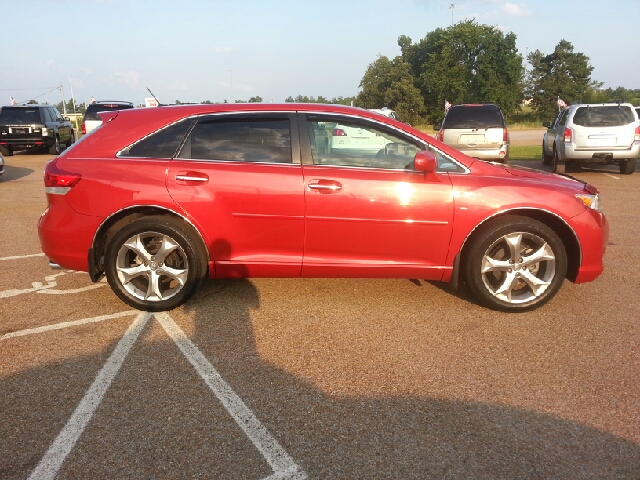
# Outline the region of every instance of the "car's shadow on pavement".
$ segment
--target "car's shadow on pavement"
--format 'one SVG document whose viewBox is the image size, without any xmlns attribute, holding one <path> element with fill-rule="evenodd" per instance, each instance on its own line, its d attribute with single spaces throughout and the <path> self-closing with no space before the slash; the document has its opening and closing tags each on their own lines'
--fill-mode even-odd
<svg viewBox="0 0 640 480">
<path fill-rule="evenodd" d="M 35 171 L 35 170 L 29 168 L 21 167 L 17 167 L 6 164 L 7 160 L 5 158 L 5 165 L 4 174 L 0 176 L 0 183 L 12 181 L 20 179 L 29 175 Z"/>
<path fill-rule="evenodd" d="M 319 361 L 323 354 L 314 353 L 314 342 L 321 333 L 314 328 L 315 306 L 301 307 L 306 302 L 321 301 L 337 292 L 317 292 L 318 299 L 297 298 L 310 293 L 292 291 L 282 304 L 267 306 L 273 321 L 270 332 L 256 330 L 255 316 L 265 308 L 259 291 L 249 279 L 207 281 L 189 303 L 169 313 L 273 437 L 310 478 L 497 479 L 571 478 L 636 479 L 640 462 L 640 445 L 588 426 L 540 412 L 492 404 L 417 394 L 394 394 L 394 381 L 385 386 L 385 392 L 329 394 L 306 378 L 265 359 L 258 345 L 258 336 L 268 336 L 273 357 L 281 355 L 283 363 L 315 364 L 310 370 L 321 377 L 326 374 L 349 377 L 359 366 L 348 367 Z M 90 423 L 59 473 L 62 478 L 75 477 L 81 470 L 83 478 L 193 478 L 263 478 L 269 475 L 251 443 L 243 445 L 235 439 L 243 435 L 175 346 L 154 321 L 148 324 Z M 27 478 L 72 414 L 94 376 L 113 348 L 112 344 L 99 354 L 71 358 L 0 379 L 0 439 L 0 477 L 6 480 Z M 296 358 L 286 332 L 279 336 L 278 318 L 292 315 L 308 327 L 308 348 L 303 350 L 305 358 Z M 358 338 L 352 338 L 353 350 L 358 350 Z"/>
</svg>

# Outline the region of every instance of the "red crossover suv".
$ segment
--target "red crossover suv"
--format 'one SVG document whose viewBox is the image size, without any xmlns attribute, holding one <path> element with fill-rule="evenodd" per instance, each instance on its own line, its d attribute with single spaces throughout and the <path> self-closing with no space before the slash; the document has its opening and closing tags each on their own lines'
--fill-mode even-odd
<svg viewBox="0 0 640 480">
<path fill-rule="evenodd" d="M 603 270 L 602 260 L 609 234 L 596 187 L 565 176 L 475 160 L 407 125 L 362 109 L 330 105 L 219 104 L 211 105 L 166 106 L 101 113 L 103 124 L 47 164 L 44 176 L 48 205 L 38 224 L 41 246 L 53 265 L 88 272 L 93 282 L 105 275 L 114 292 L 130 306 L 149 311 L 172 309 L 185 302 L 205 278 L 274 277 L 356 277 L 413 278 L 466 284 L 481 304 L 504 311 L 523 311 L 538 307 L 554 297 L 565 277 L 576 283 L 594 280 Z M 332 149 L 331 137 L 340 137 L 344 148 Z"/>
</svg>

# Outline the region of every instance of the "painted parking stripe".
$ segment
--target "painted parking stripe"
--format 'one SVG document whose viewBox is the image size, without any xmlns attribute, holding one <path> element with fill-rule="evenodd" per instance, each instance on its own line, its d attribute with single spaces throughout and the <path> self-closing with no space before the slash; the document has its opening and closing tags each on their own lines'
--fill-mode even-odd
<svg viewBox="0 0 640 480">
<path fill-rule="evenodd" d="M 260 422 L 252 412 L 215 369 L 202 353 L 186 335 L 169 315 L 165 313 L 158 313 L 156 318 L 166 332 L 174 341 L 182 352 L 247 436 L 261 453 L 275 473 L 263 480 L 289 479 L 294 480 L 306 479 L 307 475 L 295 464 L 293 460 Z"/>
<path fill-rule="evenodd" d="M 100 404 L 111 383 L 118 372 L 136 340 L 153 314 L 144 311 L 138 315 L 119 342 L 69 420 L 29 477 L 30 480 L 53 480 L 68 455 L 72 450 Z"/>
<path fill-rule="evenodd" d="M 112 314 L 99 316 L 73 321 L 63 322 L 61 323 L 23 330 L 8 333 L 0 337 L 0 340 L 5 340 L 11 338 L 35 334 L 77 326 L 91 323 L 102 322 L 102 321 L 130 316 L 137 314 L 139 311 L 135 310 L 131 310 Z"/>
<path fill-rule="evenodd" d="M 611 174 L 605 173 L 603 174 L 614 179 L 619 180 L 620 178 Z"/>
<path fill-rule="evenodd" d="M 44 252 L 39 254 L 34 254 L 18 256 L 14 256 L 4 257 L 0 258 L 0 261 L 12 260 L 16 260 L 21 259 L 33 257 L 39 257 L 44 256 Z"/>
</svg>

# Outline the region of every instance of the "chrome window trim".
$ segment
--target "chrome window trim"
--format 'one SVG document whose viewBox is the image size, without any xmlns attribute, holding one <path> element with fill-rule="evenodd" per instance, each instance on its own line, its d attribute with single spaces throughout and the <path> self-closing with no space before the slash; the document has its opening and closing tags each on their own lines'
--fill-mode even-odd
<svg viewBox="0 0 640 480">
<path fill-rule="evenodd" d="M 464 175 L 471 173 L 469 168 L 441 150 L 434 145 L 415 135 L 388 123 L 375 119 L 352 114 L 333 112 L 312 111 L 304 110 L 298 110 L 299 113 L 314 115 L 336 116 L 352 118 L 371 122 L 393 130 L 404 136 L 411 138 L 426 148 L 433 149 L 463 169 L 463 172 L 459 172 L 437 171 L 437 173 L 442 173 Z M 366 168 L 370 170 L 373 168 L 369 167 L 359 167 L 341 166 L 339 167 L 353 168 Z M 389 169 L 380 168 L 381 170 L 402 171 L 397 169 Z M 338 167 L 337 165 L 327 165 L 333 167 Z"/>
</svg>

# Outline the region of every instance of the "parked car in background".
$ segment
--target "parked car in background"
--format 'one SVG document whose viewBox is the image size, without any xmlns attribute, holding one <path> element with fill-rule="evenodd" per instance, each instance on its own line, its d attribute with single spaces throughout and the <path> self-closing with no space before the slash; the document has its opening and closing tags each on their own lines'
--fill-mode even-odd
<svg viewBox="0 0 640 480">
<path fill-rule="evenodd" d="M 4 106 L 0 108 L 0 153 L 5 156 L 12 156 L 14 151 L 23 150 L 34 147 L 46 147 L 49 154 L 56 155 L 62 151 L 63 145 L 68 147 L 75 142 L 75 136 L 70 119 L 62 117 L 55 107 L 47 105 L 28 104 L 20 105 Z"/>
<path fill-rule="evenodd" d="M 97 101 L 88 105 L 82 123 L 82 135 L 86 134 L 90 132 L 102 123 L 102 119 L 98 115 L 99 112 L 121 110 L 134 108 L 133 103 L 124 101 Z"/>
<path fill-rule="evenodd" d="M 603 256 L 608 240 L 608 223 L 600 208 L 598 189 L 579 180 L 543 172 L 476 160 L 407 125 L 399 124 L 366 110 L 336 105 L 287 104 L 222 104 L 175 106 L 102 112 L 102 126 L 46 165 L 44 179 L 48 205 L 37 226 L 43 252 L 56 266 L 87 272 L 94 282 L 105 276 L 116 295 L 132 307 L 152 311 L 173 309 L 186 301 L 205 278 L 279 277 L 344 277 L 417 278 L 458 284 L 464 281 L 480 303 L 495 309 L 517 312 L 538 308 L 554 296 L 566 278 L 575 283 L 593 281 L 603 270 Z M 346 131 L 368 148 L 318 149 L 313 133 L 330 127 Z"/>
<path fill-rule="evenodd" d="M 399 117 L 396 112 L 386 107 L 382 107 L 381 109 L 368 109 L 371 111 L 395 120 L 400 121 L 401 121 Z"/>
<path fill-rule="evenodd" d="M 547 165 L 552 164 L 554 172 L 563 173 L 567 164 L 577 163 L 596 164 L 619 164 L 620 174 L 631 174 L 635 171 L 637 158 L 640 151 L 640 122 L 632 104 L 616 103 L 614 104 L 574 104 L 558 113 L 553 122 L 544 122 L 543 125 L 548 128 L 543 137 L 543 163 Z"/>
<path fill-rule="evenodd" d="M 510 139 L 507 126 L 501 110 L 496 104 L 463 104 L 451 106 L 448 110 L 443 121 L 442 125 L 436 127 L 437 133 L 437 139 L 457 149 L 470 156 L 484 160 L 504 163 L 508 163 Z"/>
</svg>

